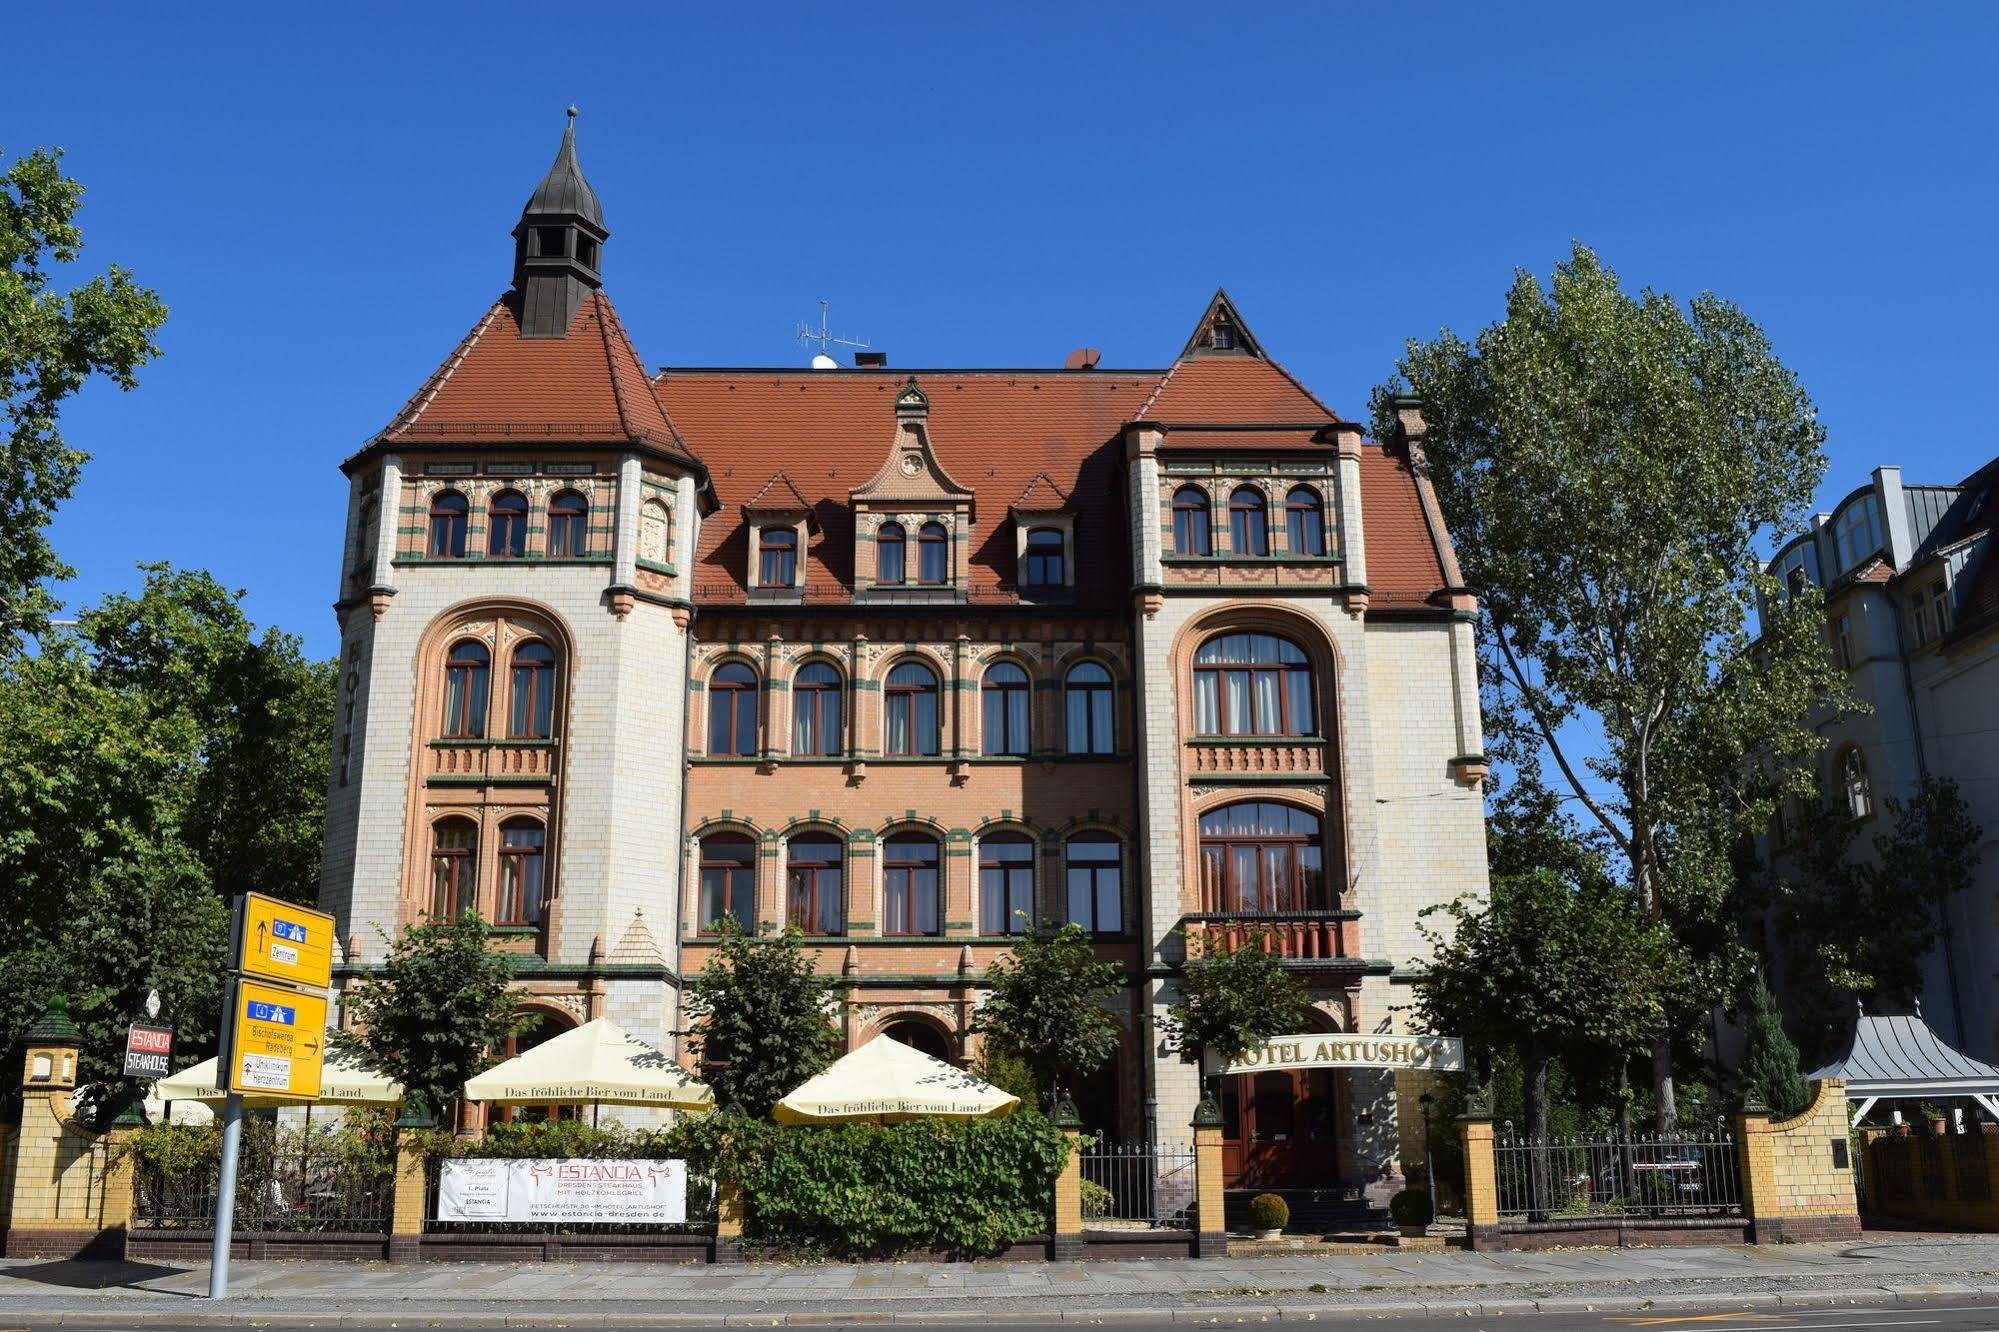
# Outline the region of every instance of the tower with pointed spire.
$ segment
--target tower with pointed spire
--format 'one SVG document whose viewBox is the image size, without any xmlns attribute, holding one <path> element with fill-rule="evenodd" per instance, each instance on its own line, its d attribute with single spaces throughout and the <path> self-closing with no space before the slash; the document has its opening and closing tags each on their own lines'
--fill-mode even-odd
<svg viewBox="0 0 1999 1332">
<path fill-rule="evenodd" d="M 515 243 L 514 286 L 520 301 L 520 337 L 565 337 L 585 296 L 601 286 L 600 265 L 603 245 L 608 238 L 598 197 L 583 175 L 575 150 L 576 107 L 567 108 L 568 121 L 556 158 L 526 204 L 513 233 Z"/>
</svg>

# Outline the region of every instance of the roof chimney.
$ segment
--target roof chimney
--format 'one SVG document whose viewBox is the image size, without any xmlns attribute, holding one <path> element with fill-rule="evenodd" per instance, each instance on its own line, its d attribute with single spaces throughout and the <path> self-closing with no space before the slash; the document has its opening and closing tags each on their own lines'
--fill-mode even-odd
<svg viewBox="0 0 1999 1332">
<path fill-rule="evenodd" d="M 854 353 L 854 363 L 857 368 L 869 368 L 873 369 L 886 368 L 888 364 L 887 352 L 868 350 L 859 350 Z"/>
<path fill-rule="evenodd" d="M 1065 360 L 1064 366 L 1065 370 L 1094 370 L 1098 365 L 1102 357 L 1101 349 L 1082 347 L 1072 351 Z"/>
</svg>

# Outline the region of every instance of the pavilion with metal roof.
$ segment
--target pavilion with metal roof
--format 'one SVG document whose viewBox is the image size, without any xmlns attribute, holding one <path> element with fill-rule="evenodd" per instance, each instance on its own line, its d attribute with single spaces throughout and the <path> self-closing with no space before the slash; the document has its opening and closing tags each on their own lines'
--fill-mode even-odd
<svg viewBox="0 0 1999 1332">
<path fill-rule="evenodd" d="M 1913 1015 L 1877 1016 L 1861 1014 L 1846 1054 L 1807 1075 L 1812 1080 L 1843 1078 L 1849 1102 L 1859 1102 L 1851 1118 L 1856 1123 L 1882 1098 L 1913 1098 L 1968 1097 L 1999 1120 L 1999 1068 L 1972 1058 L 1946 1044 L 1926 1023 L 1919 1010 Z"/>
</svg>

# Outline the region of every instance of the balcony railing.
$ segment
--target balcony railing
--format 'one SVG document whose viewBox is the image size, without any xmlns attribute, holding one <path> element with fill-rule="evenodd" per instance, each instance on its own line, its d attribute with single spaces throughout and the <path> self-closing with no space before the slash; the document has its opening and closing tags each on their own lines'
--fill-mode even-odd
<svg viewBox="0 0 1999 1332">
<path fill-rule="evenodd" d="M 494 780 L 545 780 L 551 778 L 556 765 L 556 744 L 552 741 L 435 741 L 429 746 L 425 776 L 455 781 Z"/>
<path fill-rule="evenodd" d="M 1196 774 L 1247 775 L 1276 774 L 1317 774 L 1325 772 L 1324 741 L 1313 738 L 1266 737 L 1245 737 L 1218 741 L 1205 739 L 1191 743 L 1191 771 Z"/>
<path fill-rule="evenodd" d="M 1257 913 L 1205 912 L 1185 916 L 1191 951 L 1214 946 L 1232 950 L 1259 938 L 1281 957 L 1290 960 L 1319 960 L 1359 956 L 1359 912 L 1347 910 Z"/>
</svg>

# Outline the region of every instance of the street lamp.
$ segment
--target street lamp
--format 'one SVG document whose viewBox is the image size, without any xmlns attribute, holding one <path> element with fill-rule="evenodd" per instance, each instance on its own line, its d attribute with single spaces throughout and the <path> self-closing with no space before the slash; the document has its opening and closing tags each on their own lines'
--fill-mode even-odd
<svg viewBox="0 0 1999 1332">
<path fill-rule="evenodd" d="M 1436 1205 L 1436 1193 L 1431 1141 L 1431 1116 L 1435 1101 L 1433 1094 L 1426 1090 L 1419 1096 L 1418 1101 L 1423 1121 L 1423 1137 L 1425 1185 L 1431 1196 L 1433 1210 Z"/>
</svg>

